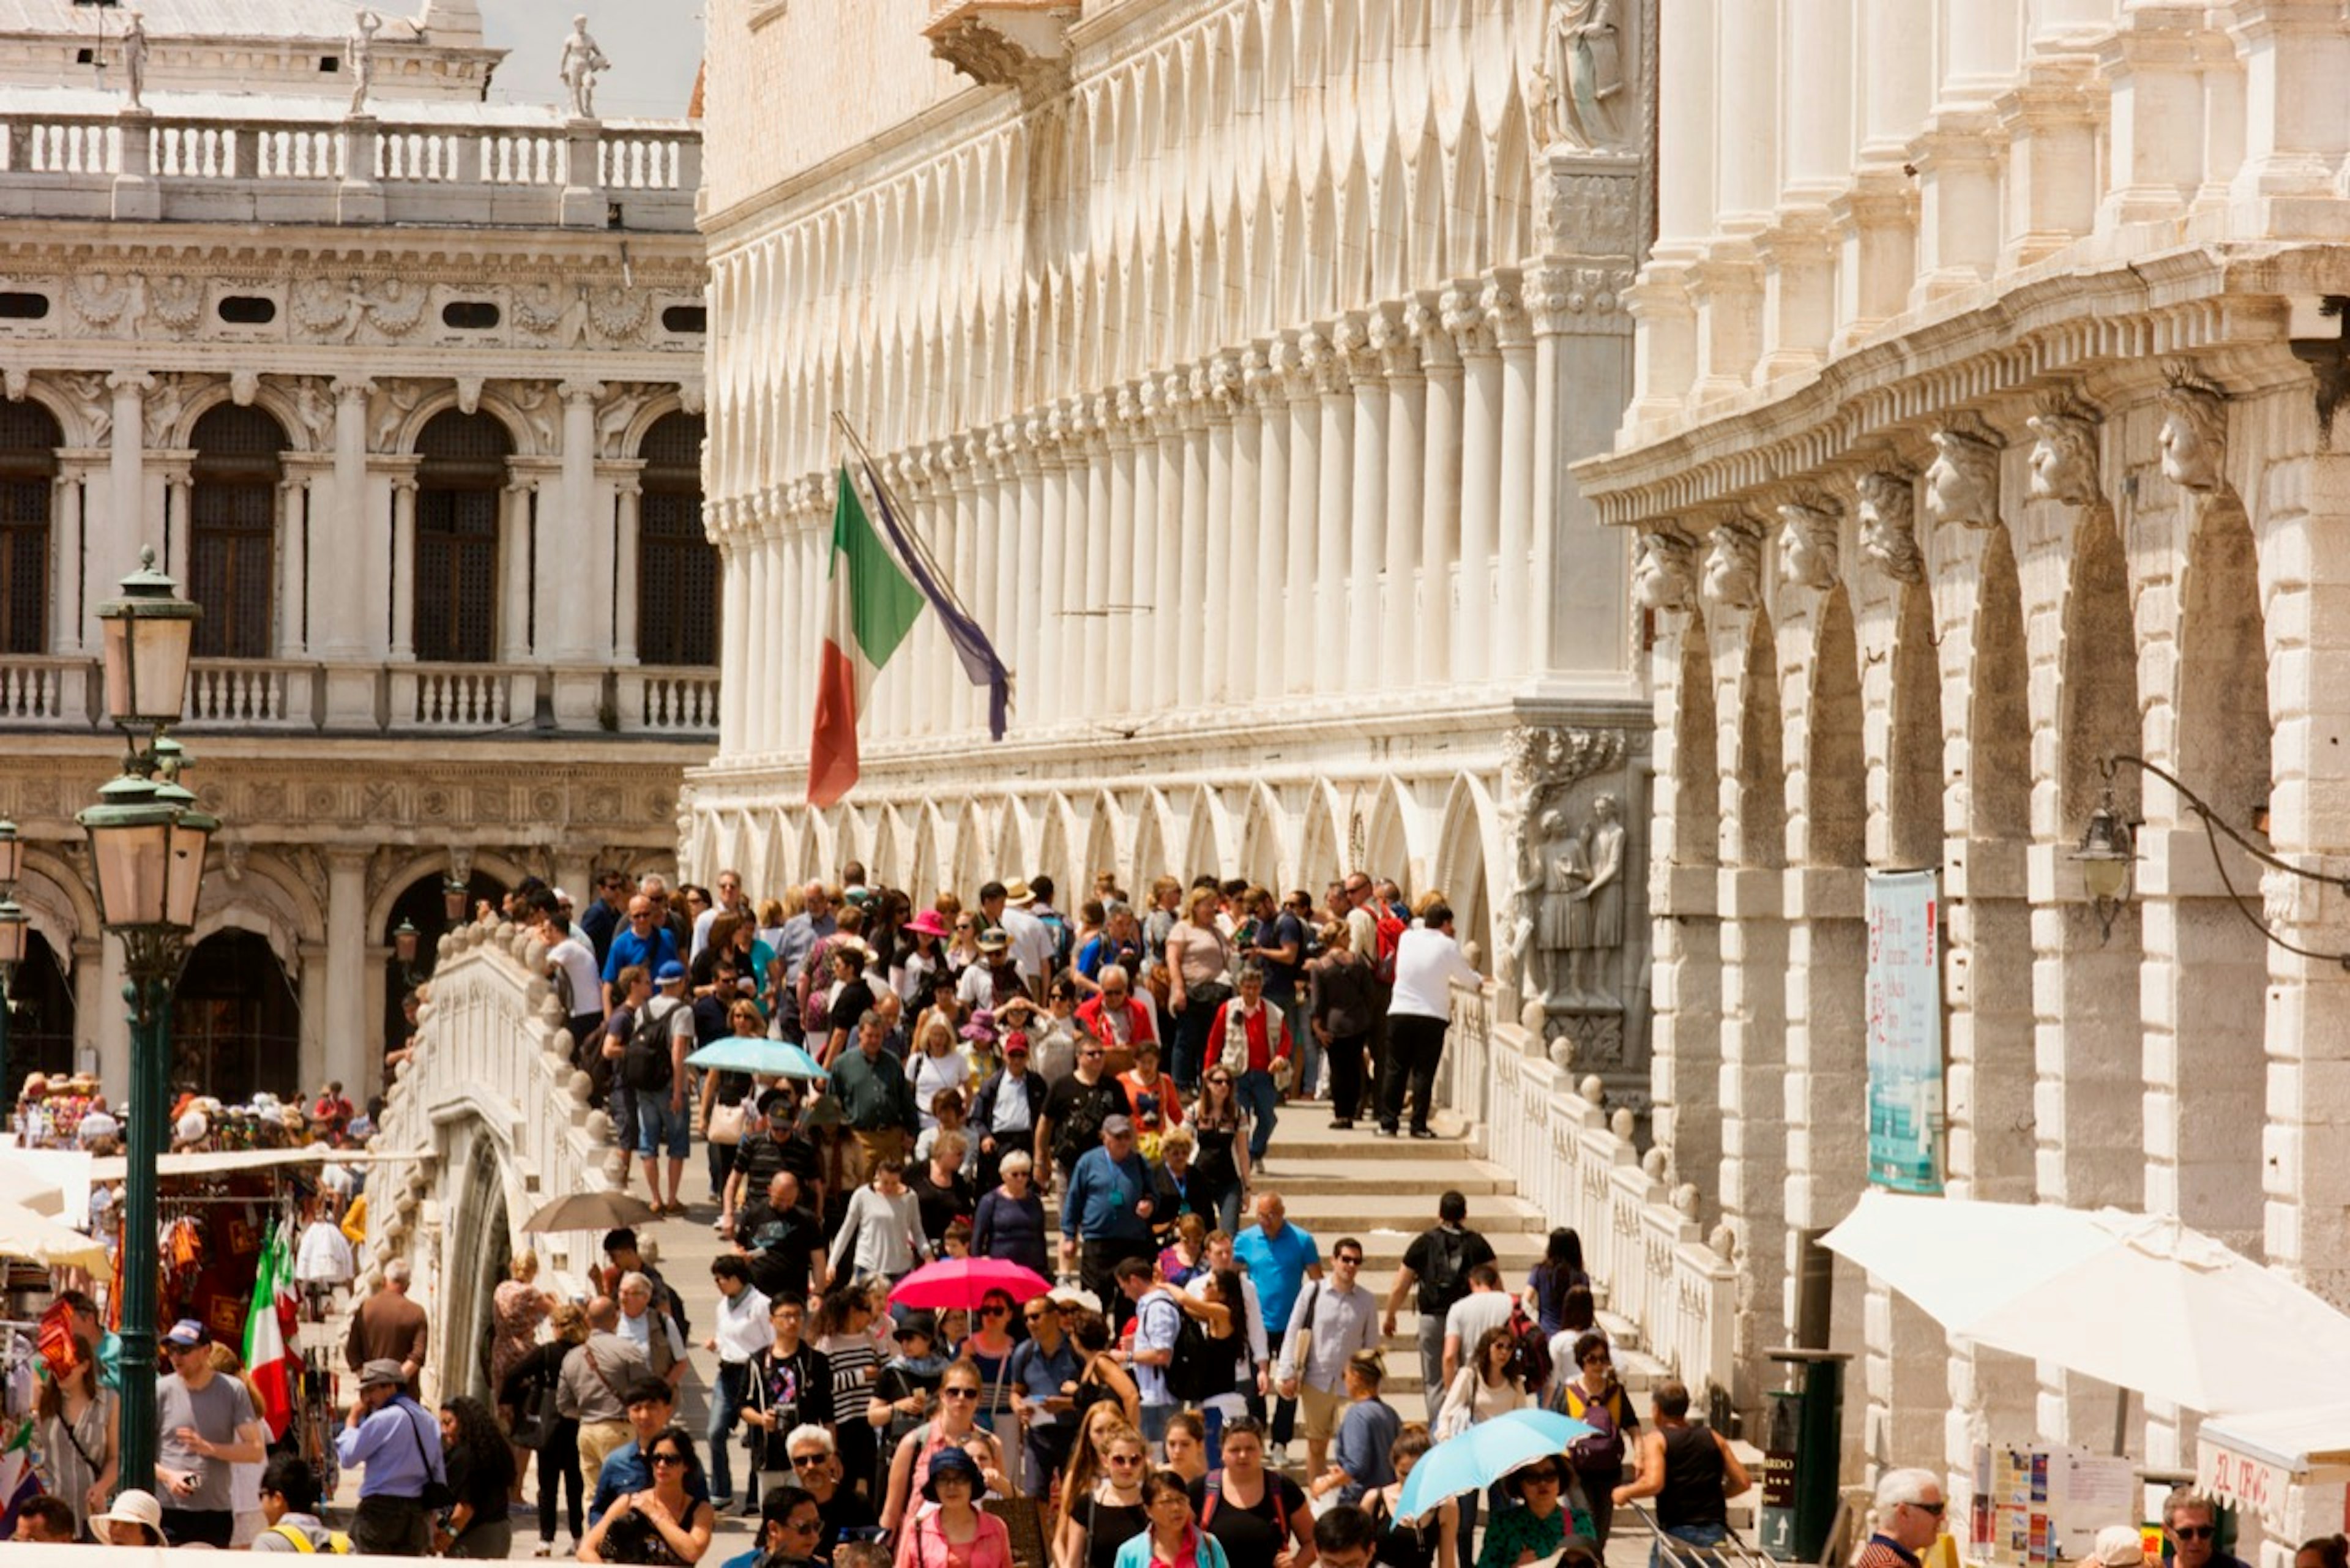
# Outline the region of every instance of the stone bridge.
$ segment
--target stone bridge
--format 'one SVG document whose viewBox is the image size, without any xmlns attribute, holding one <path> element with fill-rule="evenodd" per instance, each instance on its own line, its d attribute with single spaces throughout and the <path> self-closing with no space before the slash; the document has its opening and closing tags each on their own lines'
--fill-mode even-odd
<svg viewBox="0 0 2350 1568">
<path fill-rule="evenodd" d="M 416 1152 L 373 1167 L 368 1180 L 369 1267 L 359 1289 L 372 1288 L 383 1260 L 402 1255 L 414 1271 L 413 1293 L 432 1314 L 433 1334 L 425 1377 L 428 1398 L 474 1390 L 482 1379 L 478 1353 L 494 1292 L 515 1252 L 530 1244 L 558 1287 L 582 1282 L 598 1258 L 598 1231 L 524 1236 L 518 1228 L 536 1209 L 557 1196 L 613 1187 L 605 1158 L 611 1141 L 608 1117 L 588 1106 L 588 1078 L 571 1063 L 571 1042 L 544 967 L 545 947 L 514 928 L 475 925 L 443 935 L 415 1053 L 399 1067 L 374 1143 L 378 1148 Z"/>
</svg>

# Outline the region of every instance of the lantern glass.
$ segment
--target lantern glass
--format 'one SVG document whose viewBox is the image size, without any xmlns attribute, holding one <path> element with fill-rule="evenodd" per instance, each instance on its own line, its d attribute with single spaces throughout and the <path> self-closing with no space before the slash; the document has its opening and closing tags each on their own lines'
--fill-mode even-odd
<svg viewBox="0 0 2350 1568">
<path fill-rule="evenodd" d="M 29 921 L 21 908 L 12 900 L 0 901 L 0 973 L 5 973 L 23 961 L 26 954 Z"/>
<path fill-rule="evenodd" d="M 465 922 L 468 911 L 469 891 L 467 884 L 451 877 L 443 882 L 444 915 L 450 925 L 459 925 Z"/>
<path fill-rule="evenodd" d="M 155 569 L 152 547 L 142 553 L 142 568 L 121 581 L 122 596 L 99 606 L 107 714 L 116 725 L 127 727 L 176 722 L 182 715 L 195 621 L 201 617 L 201 607 L 178 597 L 176 581 Z"/>
<path fill-rule="evenodd" d="M 403 919 L 393 933 L 396 958 L 404 966 L 412 965 L 417 956 L 419 939 L 419 932 L 411 921 Z"/>
<path fill-rule="evenodd" d="M 0 886 L 12 886 L 20 879 L 23 863 L 24 845 L 13 822 L 0 821 Z"/>
<path fill-rule="evenodd" d="M 219 824 L 216 819 L 198 811 L 186 811 L 172 826 L 169 840 L 170 861 L 166 875 L 166 923 L 185 929 L 194 927 L 209 843 Z"/>
<path fill-rule="evenodd" d="M 165 919 L 172 826 L 169 815 L 159 811 L 148 816 L 91 826 L 89 833 L 102 924 L 109 928 L 158 925 Z"/>
</svg>

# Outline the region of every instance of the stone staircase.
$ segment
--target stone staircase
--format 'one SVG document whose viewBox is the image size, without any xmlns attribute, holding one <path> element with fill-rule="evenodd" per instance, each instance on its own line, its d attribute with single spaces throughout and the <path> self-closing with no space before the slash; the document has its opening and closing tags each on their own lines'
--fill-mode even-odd
<svg viewBox="0 0 2350 1568">
<path fill-rule="evenodd" d="M 1341 1237 L 1355 1237 L 1365 1249 L 1361 1282 L 1383 1301 L 1410 1241 L 1435 1221 L 1438 1200 L 1445 1189 L 1459 1189 L 1469 1201 L 1469 1223 L 1492 1243 L 1508 1288 L 1523 1292 L 1528 1272 L 1543 1256 L 1552 1221 L 1539 1206 L 1518 1195 L 1516 1179 L 1503 1168 L 1479 1158 L 1470 1142 L 1458 1136 L 1423 1141 L 1380 1138 L 1362 1127 L 1351 1131 L 1329 1129 L 1321 1106 L 1285 1108 L 1256 1186 L 1282 1194 L 1289 1219 L 1314 1235 L 1326 1254 Z M 1384 1396 L 1409 1421 L 1429 1414 L 1414 1334 L 1416 1316 L 1408 1302 L 1388 1341 Z M 1668 1375 L 1664 1365 L 1639 1346 L 1636 1326 L 1602 1310 L 1600 1319 L 1614 1346 L 1618 1376 L 1645 1406 L 1646 1390 Z M 1437 1127 L 1460 1126 L 1439 1115 Z"/>
</svg>

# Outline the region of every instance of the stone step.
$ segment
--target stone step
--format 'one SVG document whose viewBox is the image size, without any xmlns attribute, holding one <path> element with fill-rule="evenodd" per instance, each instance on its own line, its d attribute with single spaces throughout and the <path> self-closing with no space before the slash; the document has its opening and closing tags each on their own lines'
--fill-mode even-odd
<svg viewBox="0 0 2350 1568">
<path fill-rule="evenodd" d="M 1369 1230 L 1388 1230 L 1412 1236 L 1435 1224 L 1434 1206 L 1426 1191 L 1382 1191 L 1360 1182 L 1348 1189 L 1323 1193 L 1292 1192 L 1278 1175 L 1267 1179 L 1268 1189 L 1281 1193 L 1290 1222 L 1305 1227 L 1326 1248 L 1340 1234 Z M 1500 1246 L 1497 1237 L 1506 1233 L 1534 1233 L 1538 1256 L 1549 1229 L 1546 1216 L 1532 1204 L 1507 1195 L 1488 1197 L 1471 1205 L 1469 1224 Z"/>
<path fill-rule="evenodd" d="M 1501 1168 L 1472 1160 L 1402 1158 L 1372 1162 L 1359 1156 L 1309 1162 L 1277 1150 L 1272 1159 L 1273 1172 L 1264 1179 L 1287 1199 L 1300 1196 L 1389 1191 L 1417 1193 L 1432 1215 L 1433 1197 L 1448 1189 L 1459 1190 L 1473 1203 L 1481 1198 L 1515 1195 L 1515 1179 Z"/>
</svg>

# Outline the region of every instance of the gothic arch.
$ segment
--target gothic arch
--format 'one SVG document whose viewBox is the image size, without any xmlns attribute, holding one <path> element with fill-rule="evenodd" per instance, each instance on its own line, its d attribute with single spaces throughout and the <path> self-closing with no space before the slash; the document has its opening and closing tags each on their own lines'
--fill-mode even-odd
<svg viewBox="0 0 2350 1568">
<path fill-rule="evenodd" d="M 1783 760 L 1783 723 L 1772 624 L 1767 611 L 1757 608 L 1750 618 L 1740 680 L 1741 711 L 1737 742 L 1738 840 L 1736 863 L 1747 867 L 1777 868 L 1785 863 L 1786 782 Z"/>
<path fill-rule="evenodd" d="M 869 882 L 876 886 L 904 886 L 904 866 L 899 808 L 894 803 L 884 803 L 875 808 L 873 832 L 870 849 L 866 858 Z"/>
<path fill-rule="evenodd" d="M 1318 888 L 1327 881 L 1360 868 L 1348 863 L 1345 811 L 1335 786 L 1327 779 L 1316 778 L 1308 785 L 1298 832 L 1295 881 L 1310 888 Z"/>
<path fill-rule="evenodd" d="M 1491 963 L 1494 950 L 1491 923 L 1491 888 L 1499 884 L 1504 853 L 1491 793 L 1482 779 L 1466 774 L 1456 776 L 1449 789 L 1442 811 L 1430 890 L 1441 892 L 1455 913 L 1457 935 L 1464 941 L 1474 939 L 1481 946 L 1482 962 Z"/>
<path fill-rule="evenodd" d="M 1004 801 L 991 876 L 1008 882 L 1016 877 L 1025 877 L 1034 858 L 1035 825 L 1029 805 L 1018 795 L 1010 795 Z"/>
<path fill-rule="evenodd" d="M 2102 757 L 2141 751 L 2141 704 L 2137 682 L 2136 643 L 2126 559 L 2110 511 L 2101 504 L 2083 509 L 2074 534 L 2071 578 L 2064 602 L 2059 726 L 2059 838 L 2075 839 L 2107 785 L 2098 767 Z M 2111 782 L 2116 805 L 2125 820 L 2137 819 L 2139 784 L 2134 771 L 2122 770 Z"/>
<path fill-rule="evenodd" d="M 1840 584 L 1821 596 L 1811 658 L 1812 684 L 1808 701 L 1804 783 L 1805 800 L 1803 864 L 1814 867 L 1859 867 L 1865 864 L 1867 810 L 1864 712 L 1856 629 L 1846 592 Z"/>
<path fill-rule="evenodd" d="M 1215 790 L 1203 784 L 1191 787 L 1181 830 L 1180 857 L 1173 873 L 1187 882 L 1191 877 L 1207 872 L 1222 878 L 1232 874 L 1229 828 L 1224 805 Z"/>
<path fill-rule="evenodd" d="M 916 824 L 911 857 L 904 886 L 916 909 L 926 908 L 945 884 L 940 879 L 943 867 L 940 843 L 943 829 L 937 806 L 927 801 L 915 808 Z"/>
<path fill-rule="evenodd" d="M 951 886 L 959 894 L 968 895 L 993 874 L 986 860 L 994 838 L 990 820 L 1001 802 L 982 799 L 966 801 L 956 817 Z"/>
<path fill-rule="evenodd" d="M 1391 877 L 1409 898 L 1425 881 L 1423 871 L 1427 852 L 1424 818 L 1410 790 L 1399 779 L 1389 774 L 1374 784 L 1366 840 L 1366 868 L 1373 877 Z M 1308 892 L 1317 892 L 1308 882 Z"/>
<path fill-rule="evenodd" d="M 1128 867 L 1118 849 L 1129 836 L 1125 815 L 1116 798 L 1106 789 L 1096 794 L 1088 820 L 1082 862 L 1078 869 L 1087 889 L 1097 875 L 1107 871 L 1139 898 L 1143 890 L 1132 885 L 1143 879 L 1141 867 Z"/>
<path fill-rule="evenodd" d="M 1171 805 L 1162 791 L 1156 785 L 1147 787 L 1136 814 L 1132 868 L 1134 882 L 1143 885 L 1163 875 L 1176 876 L 1180 881 L 1191 874 L 1183 869 L 1173 850 L 1174 840 L 1170 831 Z M 1135 889 L 1139 898 L 1143 895 L 1139 885 Z"/>
<path fill-rule="evenodd" d="M 1035 857 L 1024 874 L 1032 877 L 1039 872 L 1055 878 L 1057 907 L 1066 911 L 1075 909 L 1089 884 L 1089 877 L 1073 858 L 1073 846 L 1084 843 L 1083 824 L 1075 819 L 1073 805 L 1066 797 L 1056 793 L 1039 803 L 1040 829 Z"/>
<path fill-rule="evenodd" d="M 1278 795 L 1262 780 L 1249 785 L 1241 838 L 1237 874 L 1268 888 L 1276 888 L 1288 864 L 1284 850 L 1283 829 L 1284 814 Z"/>
</svg>

